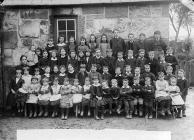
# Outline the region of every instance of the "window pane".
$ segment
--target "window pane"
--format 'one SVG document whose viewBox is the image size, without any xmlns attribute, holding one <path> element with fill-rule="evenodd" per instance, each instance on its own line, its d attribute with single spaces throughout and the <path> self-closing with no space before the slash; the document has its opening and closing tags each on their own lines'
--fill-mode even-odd
<svg viewBox="0 0 194 140">
<path fill-rule="evenodd" d="M 67 20 L 67 30 L 75 30 L 74 20 Z"/>
<path fill-rule="evenodd" d="M 66 21 L 64 20 L 60 20 L 62 21 L 58 21 L 58 30 L 66 30 Z"/>
<path fill-rule="evenodd" d="M 68 39 L 68 41 L 70 37 L 73 36 L 76 40 L 75 31 L 68 31 L 67 33 Z"/>
<path fill-rule="evenodd" d="M 64 40 L 66 41 L 66 32 L 59 32 L 58 37 L 60 36 L 64 36 Z"/>
</svg>

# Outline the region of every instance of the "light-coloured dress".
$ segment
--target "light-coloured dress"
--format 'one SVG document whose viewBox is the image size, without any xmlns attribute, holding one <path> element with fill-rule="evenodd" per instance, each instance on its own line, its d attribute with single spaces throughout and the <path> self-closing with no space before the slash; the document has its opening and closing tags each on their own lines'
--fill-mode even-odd
<svg viewBox="0 0 194 140">
<path fill-rule="evenodd" d="M 162 81 L 158 80 L 156 82 L 156 87 L 155 98 L 162 97 L 166 97 L 170 95 L 167 93 L 167 89 L 169 85 L 167 81 L 165 80 Z"/>
<path fill-rule="evenodd" d="M 32 75 L 22 75 L 22 79 L 23 79 L 25 83 L 24 84 L 25 88 L 29 88 L 30 84 L 31 86 L 31 81 Z"/>
<path fill-rule="evenodd" d="M 27 101 L 25 102 L 28 103 L 37 104 L 38 100 L 38 96 L 40 89 L 41 85 L 40 87 L 40 84 L 31 84 L 29 87 L 28 91 L 29 93 L 29 97 Z"/>
<path fill-rule="evenodd" d="M 167 91 L 169 94 L 172 100 L 172 105 L 183 105 L 184 103 L 184 102 L 180 94 L 180 88 L 178 86 L 174 86 L 170 85 L 169 87 L 168 85 Z"/>
<path fill-rule="evenodd" d="M 61 94 L 59 94 L 61 86 L 62 85 L 53 85 L 51 86 L 53 93 L 51 96 L 50 101 L 52 102 L 53 101 L 57 101 L 61 99 Z"/>
<path fill-rule="evenodd" d="M 91 93 L 90 89 L 91 85 L 84 85 L 83 88 L 83 93 L 82 100 L 82 104 L 88 104 L 90 101 Z"/>
<path fill-rule="evenodd" d="M 73 95 L 73 102 L 74 104 L 79 103 L 82 101 L 82 95 L 81 90 L 82 92 L 82 88 L 79 84 L 78 86 L 72 86 L 71 90 Z"/>
<path fill-rule="evenodd" d="M 44 105 L 48 105 L 49 103 L 49 102 L 51 95 L 51 87 L 48 85 L 44 85 L 46 86 L 42 85 L 42 87 L 40 89 L 40 94 L 38 96 L 39 104 Z"/>
<path fill-rule="evenodd" d="M 61 98 L 60 101 L 60 107 L 63 108 L 69 108 L 73 106 L 72 98 L 71 89 L 71 85 L 67 85 L 66 87 L 66 85 L 62 85 L 60 89 Z"/>
<path fill-rule="evenodd" d="M 100 42 L 99 47 L 101 51 L 102 56 L 105 57 L 107 56 L 107 49 L 110 49 L 110 47 L 109 43 L 101 43 Z"/>
</svg>

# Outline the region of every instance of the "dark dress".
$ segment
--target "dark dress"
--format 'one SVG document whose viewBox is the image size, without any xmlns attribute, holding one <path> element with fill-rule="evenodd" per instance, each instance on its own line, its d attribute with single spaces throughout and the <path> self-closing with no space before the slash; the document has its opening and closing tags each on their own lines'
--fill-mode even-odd
<svg viewBox="0 0 194 140">
<path fill-rule="evenodd" d="M 61 55 L 58 59 L 58 64 L 59 66 L 64 65 L 66 68 L 68 61 L 68 56 L 66 55 L 65 57 L 61 57 Z"/>
<path fill-rule="evenodd" d="M 91 87 L 91 106 L 94 107 L 100 107 L 105 105 L 104 99 L 103 98 L 100 100 L 97 99 L 96 96 L 100 97 L 104 97 L 103 96 L 102 86 L 101 85 L 97 86 L 93 85 Z"/>
<path fill-rule="evenodd" d="M 102 68 L 104 63 L 104 59 L 102 57 L 96 58 L 98 57 L 93 57 L 92 62 L 92 64 L 96 64 L 97 66 L 97 72 L 102 73 Z"/>
<path fill-rule="evenodd" d="M 92 57 L 87 57 L 85 58 L 86 70 L 88 72 L 90 72 L 92 64 Z"/>
<path fill-rule="evenodd" d="M 112 99 L 110 91 L 110 88 L 104 88 L 102 89 L 103 93 L 103 97 L 105 102 L 105 104 L 109 104 L 112 103 Z"/>
<path fill-rule="evenodd" d="M 85 84 L 85 78 L 88 77 L 88 73 L 87 72 L 81 73 L 83 72 L 79 72 L 78 75 L 79 84 L 82 86 Z"/>
<path fill-rule="evenodd" d="M 133 84 L 132 87 L 133 92 L 133 96 L 136 98 L 143 98 L 142 93 L 142 86 L 139 84 Z"/>
</svg>

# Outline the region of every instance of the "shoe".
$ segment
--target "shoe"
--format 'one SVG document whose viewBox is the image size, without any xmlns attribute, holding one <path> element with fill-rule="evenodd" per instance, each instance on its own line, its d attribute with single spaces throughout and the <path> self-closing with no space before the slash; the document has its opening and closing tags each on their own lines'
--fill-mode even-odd
<svg viewBox="0 0 194 140">
<path fill-rule="evenodd" d="M 55 117 L 55 113 L 53 112 L 51 117 L 54 118 Z"/>
<path fill-rule="evenodd" d="M 136 115 L 138 115 L 138 111 L 136 109 L 134 113 Z"/>
<path fill-rule="evenodd" d="M 24 117 L 27 117 L 27 112 L 25 110 L 24 115 Z"/>
<path fill-rule="evenodd" d="M 139 111 L 139 116 L 142 117 L 143 116 L 143 112 L 141 111 Z"/>
<path fill-rule="evenodd" d="M 184 117 L 186 117 L 186 114 L 184 110 L 182 113 L 183 118 Z"/>
<path fill-rule="evenodd" d="M 172 115 L 171 111 L 169 110 L 167 110 L 167 115 L 170 115 L 168 116 Z"/>
<path fill-rule="evenodd" d="M 130 117 L 128 113 L 126 116 L 126 119 L 130 119 Z"/>
<path fill-rule="evenodd" d="M 147 118 L 152 119 L 153 117 L 153 115 L 149 115 L 149 117 Z"/>
<path fill-rule="evenodd" d="M 101 119 L 97 116 L 95 116 L 95 119 L 97 120 Z"/>
<path fill-rule="evenodd" d="M 64 120 L 65 119 L 64 115 L 61 115 L 61 119 Z"/>
<path fill-rule="evenodd" d="M 30 118 L 32 118 L 33 114 L 34 113 L 30 112 L 29 117 Z"/>
<path fill-rule="evenodd" d="M 40 117 L 42 117 L 43 113 L 43 111 L 39 111 L 41 112 L 37 115 Z"/>
<path fill-rule="evenodd" d="M 45 112 L 44 115 L 44 117 L 48 117 L 48 112 Z"/>
<path fill-rule="evenodd" d="M 55 117 L 59 116 L 58 115 L 57 111 L 56 113 L 55 111 Z"/>
<path fill-rule="evenodd" d="M 101 120 L 104 120 L 104 115 L 101 115 Z"/>
<path fill-rule="evenodd" d="M 165 112 L 163 110 L 159 113 L 163 116 L 165 116 Z"/>
<path fill-rule="evenodd" d="M 88 116 L 91 116 L 90 110 L 88 113 Z"/>
<path fill-rule="evenodd" d="M 66 116 L 64 118 L 66 121 L 68 117 Z"/>
<path fill-rule="evenodd" d="M 37 117 L 37 113 L 35 112 L 33 116 L 35 119 Z"/>
<path fill-rule="evenodd" d="M 117 109 L 117 113 L 120 114 L 121 113 L 120 109 Z"/>
<path fill-rule="evenodd" d="M 81 110 L 80 116 L 83 117 L 84 112 L 82 111 Z"/>
</svg>

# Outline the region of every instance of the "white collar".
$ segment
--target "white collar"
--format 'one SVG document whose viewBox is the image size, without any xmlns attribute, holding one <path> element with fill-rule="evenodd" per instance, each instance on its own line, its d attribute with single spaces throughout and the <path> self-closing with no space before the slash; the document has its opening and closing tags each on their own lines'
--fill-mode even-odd
<svg viewBox="0 0 194 140">
<path fill-rule="evenodd" d="M 119 58 L 116 60 L 120 61 L 124 61 L 124 59 L 123 58 L 119 59 Z"/>
<path fill-rule="evenodd" d="M 123 85 L 122 88 L 130 88 L 129 84 L 128 86 L 124 87 Z"/>
<path fill-rule="evenodd" d="M 131 56 L 133 57 L 127 57 L 127 59 L 133 59 L 135 57 Z"/>
<path fill-rule="evenodd" d="M 65 72 L 64 74 L 60 73 L 59 76 L 66 76 Z"/>
<path fill-rule="evenodd" d="M 68 72 L 72 74 L 73 72 L 74 74 L 74 69 L 72 72 L 68 71 Z"/>
<path fill-rule="evenodd" d="M 96 84 L 98 85 L 92 84 L 93 86 L 97 87 L 101 85 L 100 83 Z"/>
<path fill-rule="evenodd" d="M 121 74 L 117 75 L 116 73 L 116 77 L 119 76 L 123 76 Z"/>
<path fill-rule="evenodd" d="M 51 59 L 52 60 L 57 60 L 57 57 L 53 58 L 52 56 Z"/>
<path fill-rule="evenodd" d="M 48 77 L 50 77 L 50 73 L 46 74 L 48 73 L 43 74 Z"/>
</svg>

